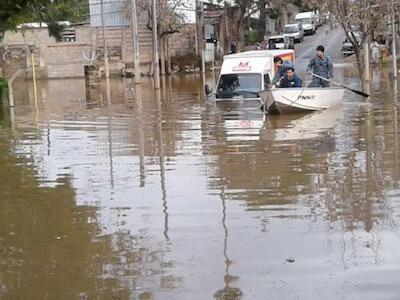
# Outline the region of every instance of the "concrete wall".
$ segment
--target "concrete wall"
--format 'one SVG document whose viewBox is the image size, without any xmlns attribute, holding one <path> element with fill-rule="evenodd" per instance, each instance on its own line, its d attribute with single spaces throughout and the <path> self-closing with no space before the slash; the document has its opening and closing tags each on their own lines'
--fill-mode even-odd
<svg viewBox="0 0 400 300">
<path fill-rule="evenodd" d="M 35 52 L 36 64 L 38 71 L 38 75 L 43 78 L 84 77 L 84 66 L 89 63 L 83 56 L 82 52 L 88 52 L 92 50 L 103 51 L 103 37 L 101 28 L 97 28 L 88 26 L 76 26 L 75 29 L 76 40 L 72 42 L 56 42 L 54 38 L 49 36 L 46 28 L 38 28 L 26 30 L 23 35 L 21 31 L 17 32 L 7 32 L 3 40 L 0 44 L 0 66 L 4 71 L 7 79 L 16 69 L 30 67 L 30 60 L 25 56 L 29 55 L 26 50 L 27 45 L 33 45 L 36 47 Z M 105 33 L 110 63 L 110 73 L 119 73 L 125 64 L 133 63 L 133 49 L 132 34 L 129 27 L 107 27 Z M 194 53 L 194 43 L 195 36 L 194 25 L 187 25 L 182 28 L 181 32 L 170 35 L 170 50 L 172 56 L 181 55 L 185 55 Z M 142 25 L 139 28 L 139 40 L 142 71 L 145 75 L 149 70 L 150 65 L 152 58 L 152 33 L 146 26 Z M 102 66 L 102 56 L 100 56 L 96 63 Z M 26 76 L 29 76 L 28 71 Z"/>
</svg>

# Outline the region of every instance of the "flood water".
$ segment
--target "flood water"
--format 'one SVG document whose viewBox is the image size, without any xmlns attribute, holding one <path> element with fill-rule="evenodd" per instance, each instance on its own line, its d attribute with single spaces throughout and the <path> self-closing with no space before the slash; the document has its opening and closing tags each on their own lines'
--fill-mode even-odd
<svg viewBox="0 0 400 300">
<path fill-rule="evenodd" d="M 86 101 L 84 81 L 80 79 L 39 81 L 39 103 L 35 107 L 30 82 L 16 82 L 16 109 L 13 115 L 2 107 L 0 119 L 0 299 L 398 299 L 400 292 L 400 250 L 399 111 L 398 98 L 388 73 L 376 74 L 372 89 L 373 96 L 367 101 L 347 92 L 342 107 L 314 114 L 264 117 L 256 107 L 238 103 L 210 104 L 201 97 L 201 79 L 197 76 L 167 78 L 158 94 L 153 91 L 148 81 L 136 89 L 130 80 L 115 79 L 111 80 L 111 96 Z M 344 70 L 341 79 L 351 86 L 354 81 L 353 72 Z"/>
</svg>

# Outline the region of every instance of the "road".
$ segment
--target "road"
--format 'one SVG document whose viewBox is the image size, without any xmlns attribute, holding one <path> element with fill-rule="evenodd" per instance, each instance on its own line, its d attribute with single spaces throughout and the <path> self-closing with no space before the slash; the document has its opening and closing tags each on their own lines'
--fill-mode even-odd
<svg viewBox="0 0 400 300">
<path fill-rule="evenodd" d="M 296 69 L 299 74 L 304 74 L 308 63 L 311 58 L 315 55 L 316 47 L 319 45 L 323 45 L 325 48 L 325 52 L 332 60 L 335 66 L 344 62 L 340 52 L 342 43 L 344 39 L 344 34 L 342 29 L 338 25 L 335 29 L 330 29 L 328 25 L 324 25 L 318 29 L 315 35 L 309 36 L 305 36 L 303 43 L 295 44 L 296 64 Z"/>
</svg>

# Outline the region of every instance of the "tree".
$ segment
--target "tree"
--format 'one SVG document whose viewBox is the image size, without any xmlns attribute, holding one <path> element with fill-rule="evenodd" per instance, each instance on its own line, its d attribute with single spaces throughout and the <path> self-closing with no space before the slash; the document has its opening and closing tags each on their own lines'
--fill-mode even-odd
<svg viewBox="0 0 400 300">
<path fill-rule="evenodd" d="M 340 24 L 344 31 L 347 38 L 352 44 L 355 52 L 360 78 L 365 90 L 365 80 L 369 78 L 367 57 L 369 46 L 369 42 L 374 32 L 378 28 L 384 28 L 390 11 L 390 1 L 384 0 L 355 0 L 351 1 L 347 0 L 330 0 L 323 2 L 319 0 L 319 6 L 323 5 L 327 11 L 333 15 Z M 315 1 L 308 1 L 312 4 L 316 5 Z M 363 49 L 367 52 L 363 56 L 362 49 Z"/>
<path fill-rule="evenodd" d="M 289 5 L 293 5 L 299 7 L 300 9 L 304 8 L 301 0 L 258 0 L 258 4 L 260 15 L 260 33 L 262 37 L 265 35 L 266 20 L 267 16 L 274 19 L 281 19 L 281 25 L 285 25 L 287 21 L 287 13 Z"/>
<path fill-rule="evenodd" d="M 179 13 L 179 8 L 186 8 L 187 1 L 183 0 L 173 0 L 169 1 L 165 0 L 157 0 L 157 27 L 158 43 L 161 54 L 160 53 L 161 65 L 161 74 L 165 74 L 165 70 L 166 66 L 165 62 L 168 61 L 167 71 L 170 72 L 171 67 L 170 63 L 171 63 L 170 53 L 168 45 L 169 40 L 168 36 L 175 33 L 179 33 L 181 29 L 184 24 L 184 18 L 183 14 Z M 147 23 L 147 28 L 152 31 L 152 9 L 150 1 L 146 0 L 139 0 L 137 3 L 139 11 L 143 11 L 147 13 L 148 18 Z"/>
<path fill-rule="evenodd" d="M 1 19 L 0 26 L 0 39 L 3 37 L 4 33 L 8 30 L 14 29 L 20 21 L 24 19 L 25 15 L 27 14 L 28 0 L 16 0 L 14 1 L 0 0 L 0 21 Z"/>
<path fill-rule="evenodd" d="M 159 37 L 170 34 L 177 33 L 183 25 L 184 18 L 183 15 L 177 12 L 177 8 L 184 7 L 186 2 L 181 0 L 168 1 L 164 0 L 157 0 L 157 28 Z M 147 25 L 148 29 L 152 30 L 152 9 L 150 1 L 146 0 L 138 0 L 138 7 L 143 11 L 147 12 L 148 17 L 148 21 Z"/>
<path fill-rule="evenodd" d="M 54 36 L 57 40 L 61 40 L 61 33 L 65 26 L 59 24 L 58 21 L 70 21 L 72 22 L 81 21 L 85 19 L 88 13 L 88 0 L 16 0 L 12 1 L 6 0 L 0 0 L 0 39 L 2 38 L 7 30 L 15 30 L 18 24 L 29 22 L 42 22 L 47 23 L 50 35 Z"/>
<path fill-rule="evenodd" d="M 250 17 L 253 14 L 259 10 L 258 2 L 255 0 L 234 0 L 234 4 L 231 6 L 236 7 L 237 7 L 236 14 L 236 22 L 234 22 L 233 27 L 233 32 L 237 32 L 237 47 L 239 51 L 241 50 L 244 43 L 244 21 L 246 16 Z M 225 2 L 225 6 L 230 6 L 228 2 L 226 0 Z M 233 11 L 231 12 L 235 14 Z"/>
</svg>

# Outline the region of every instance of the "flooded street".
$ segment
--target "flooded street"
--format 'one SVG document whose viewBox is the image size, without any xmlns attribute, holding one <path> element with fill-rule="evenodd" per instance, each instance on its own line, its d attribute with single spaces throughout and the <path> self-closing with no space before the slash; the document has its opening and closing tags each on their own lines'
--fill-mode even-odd
<svg viewBox="0 0 400 300">
<path fill-rule="evenodd" d="M 245 105 L 239 102 L 223 103 L 208 102 L 202 98 L 201 77 L 196 75 L 166 79 L 160 92 L 154 92 L 149 81 L 135 88 L 130 79 L 112 79 L 110 97 L 104 93 L 100 100 L 86 101 L 84 79 L 39 81 L 39 105 L 34 104 L 30 82 L 16 82 L 16 109 L 12 116 L 4 106 L 0 112 L 0 299 L 398 299 L 400 292 L 400 242 L 399 101 L 388 72 L 375 73 L 370 100 L 346 92 L 343 106 L 313 114 L 264 117 L 256 105 Z M 337 69 L 337 80 L 351 86 L 355 83 L 353 69 Z"/>
</svg>

